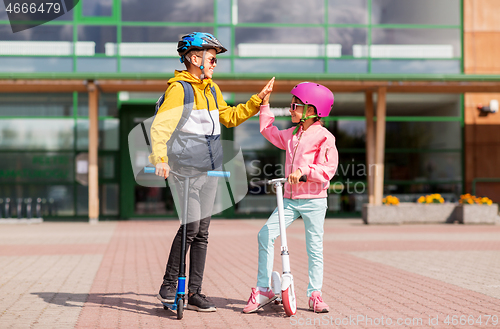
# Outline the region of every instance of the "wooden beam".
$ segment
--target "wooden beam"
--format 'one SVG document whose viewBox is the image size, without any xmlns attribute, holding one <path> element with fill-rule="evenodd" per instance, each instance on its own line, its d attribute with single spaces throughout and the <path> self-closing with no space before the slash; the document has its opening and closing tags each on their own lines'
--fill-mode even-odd
<svg viewBox="0 0 500 329">
<path fill-rule="evenodd" d="M 124 79 L 120 80 L 101 80 L 95 81 L 99 88 L 102 92 L 111 93 L 123 91 L 142 92 L 163 92 L 167 89 L 168 85 L 168 80 L 131 80 L 127 80 Z"/>
<path fill-rule="evenodd" d="M 366 169 L 368 190 L 369 204 L 374 204 L 374 183 L 375 173 L 372 169 L 375 163 L 375 134 L 374 119 L 373 96 L 373 92 L 369 91 L 365 93 L 365 106 L 366 128 Z"/>
<path fill-rule="evenodd" d="M 386 92 L 397 93 L 433 93 L 500 92 L 500 81 L 419 81 L 397 80 L 331 80 L 319 79 L 314 81 L 325 86 L 334 92 L 363 92 L 371 91 L 375 92 L 381 87 L 386 87 Z M 56 92 L 86 92 L 88 80 L 78 79 L 0 79 L 0 93 Z M 132 79 L 105 79 L 95 80 L 95 84 L 99 86 L 100 91 L 112 93 L 121 91 L 140 92 L 161 92 L 166 90 L 168 79 Z M 230 79 L 218 79 L 214 80 L 224 92 L 258 93 L 268 81 L 267 79 L 242 79 L 232 78 Z M 275 82 L 274 91 L 288 93 L 294 86 L 303 81 L 294 79 L 280 79 Z"/>
<path fill-rule="evenodd" d="M 386 93 L 387 91 L 385 87 L 380 87 L 377 91 L 377 111 L 376 116 L 377 120 L 376 124 L 375 157 L 375 175 L 374 182 L 375 180 L 374 193 L 374 205 L 381 205 L 383 197 L 384 171 L 384 162 L 385 142 L 386 120 Z"/>
<path fill-rule="evenodd" d="M 25 93 L 38 92 L 42 93 L 67 92 L 87 92 L 87 80 L 74 80 L 70 79 L 62 80 L 45 80 L 37 79 L 33 80 L 29 79 L 11 79 L 1 80 L 0 78 L 0 92 L 5 93 Z"/>
<path fill-rule="evenodd" d="M 99 196 L 98 173 L 98 125 L 99 91 L 94 82 L 88 82 L 89 116 L 89 123 L 88 138 L 89 142 L 88 149 L 89 168 L 88 173 L 89 177 L 88 178 L 88 199 L 89 203 L 88 207 L 89 213 L 89 223 L 97 223 L 99 219 Z"/>
</svg>

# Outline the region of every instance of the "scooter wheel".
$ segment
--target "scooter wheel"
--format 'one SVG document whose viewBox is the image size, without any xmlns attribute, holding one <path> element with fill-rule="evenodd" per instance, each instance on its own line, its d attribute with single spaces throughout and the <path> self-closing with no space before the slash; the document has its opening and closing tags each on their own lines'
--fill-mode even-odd
<svg viewBox="0 0 500 329">
<path fill-rule="evenodd" d="M 296 302 L 295 293 L 292 287 L 290 285 L 286 290 L 282 291 L 282 301 L 283 305 L 286 315 L 290 317 L 291 316 L 296 314 Z"/>
<path fill-rule="evenodd" d="M 183 318 L 184 303 L 183 299 L 179 299 L 177 302 L 177 319 L 179 319 L 179 320 Z"/>
<path fill-rule="evenodd" d="M 163 305 L 164 310 L 169 310 L 169 308 L 168 307 L 164 305 L 164 307 Z"/>
<path fill-rule="evenodd" d="M 281 304 L 279 303 L 281 302 L 277 299 L 273 302 L 277 305 Z"/>
</svg>

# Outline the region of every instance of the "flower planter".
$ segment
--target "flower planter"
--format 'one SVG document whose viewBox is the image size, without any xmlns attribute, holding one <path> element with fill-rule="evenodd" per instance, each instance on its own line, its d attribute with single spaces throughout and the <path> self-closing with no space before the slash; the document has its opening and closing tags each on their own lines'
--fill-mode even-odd
<svg viewBox="0 0 500 329">
<path fill-rule="evenodd" d="M 365 224 L 400 224 L 423 223 L 452 223 L 457 222 L 463 224 L 494 224 L 500 222 L 500 218 L 498 214 L 498 204 L 488 205 L 476 205 L 478 204 L 469 205 L 449 203 L 439 204 L 423 204 L 408 202 L 403 202 L 398 205 L 376 205 L 364 204 L 362 211 L 363 220 Z"/>
<path fill-rule="evenodd" d="M 398 224 L 421 223 L 447 223 L 455 221 L 454 216 L 456 205 L 452 203 L 436 204 L 422 204 L 410 202 L 402 202 L 398 205 L 376 205 L 364 204 L 362 214 L 363 220 L 365 224 Z"/>
<path fill-rule="evenodd" d="M 489 205 L 471 204 L 459 204 L 457 206 L 456 219 L 459 223 L 464 224 L 495 224 L 498 219 L 498 205 L 496 204 Z"/>
</svg>

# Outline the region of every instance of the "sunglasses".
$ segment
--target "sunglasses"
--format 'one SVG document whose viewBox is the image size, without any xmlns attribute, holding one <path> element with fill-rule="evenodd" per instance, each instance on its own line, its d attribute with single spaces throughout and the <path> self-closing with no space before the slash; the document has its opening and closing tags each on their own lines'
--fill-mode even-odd
<svg viewBox="0 0 500 329">
<path fill-rule="evenodd" d="M 296 111 L 297 107 L 301 106 L 305 106 L 305 104 L 295 103 L 291 103 L 290 106 L 291 104 L 291 109 L 292 111 Z"/>
<path fill-rule="evenodd" d="M 209 61 L 210 64 L 213 65 L 217 64 L 217 59 L 216 57 L 212 57 Z M 197 57 L 202 58 L 202 56 L 196 55 Z"/>
</svg>

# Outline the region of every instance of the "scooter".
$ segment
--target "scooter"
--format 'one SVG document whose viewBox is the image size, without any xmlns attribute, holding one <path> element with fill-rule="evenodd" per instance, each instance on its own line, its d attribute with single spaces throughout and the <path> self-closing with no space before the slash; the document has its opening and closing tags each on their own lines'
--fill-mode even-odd
<svg viewBox="0 0 500 329">
<path fill-rule="evenodd" d="M 289 255 L 287 244 L 285 219 L 284 218 L 283 191 L 282 185 L 287 182 L 287 178 L 279 178 L 267 181 L 267 185 L 274 185 L 276 192 L 277 204 L 279 220 L 281 248 L 282 268 L 283 273 L 281 277 L 277 271 L 273 271 L 271 277 L 271 282 L 272 290 L 279 296 L 275 300 L 275 304 L 279 304 L 282 303 L 287 316 L 291 316 L 296 314 L 297 306 L 293 280 L 293 276 L 291 273 Z M 308 181 L 306 175 L 304 175 L 298 180 L 302 182 Z"/>
<path fill-rule="evenodd" d="M 183 197 L 181 225 L 182 229 L 181 244 L 181 253 L 176 297 L 173 304 L 162 302 L 165 310 L 169 309 L 177 312 L 177 319 L 182 319 L 185 302 L 186 290 L 186 278 L 185 271 L 187 228 L 186 226 L 187 222 L 187 214 L 189 193 L 184 193 Z M 189 187 L 190 179 L 200 176 L 205 174 L 205 173 L 202 173 L 190 176 L 182 175 L 171 170 L 170 173 L 178 177 L 183 178 L 184 182 L 184 191 L 188 191 Z M 230 172 L 224 171 L 207 171 L 206 175 L 214 177 L 230 177 Z M 155 173 L 155 167 L 144 167 L 144 173 Z"/>
</svg>

